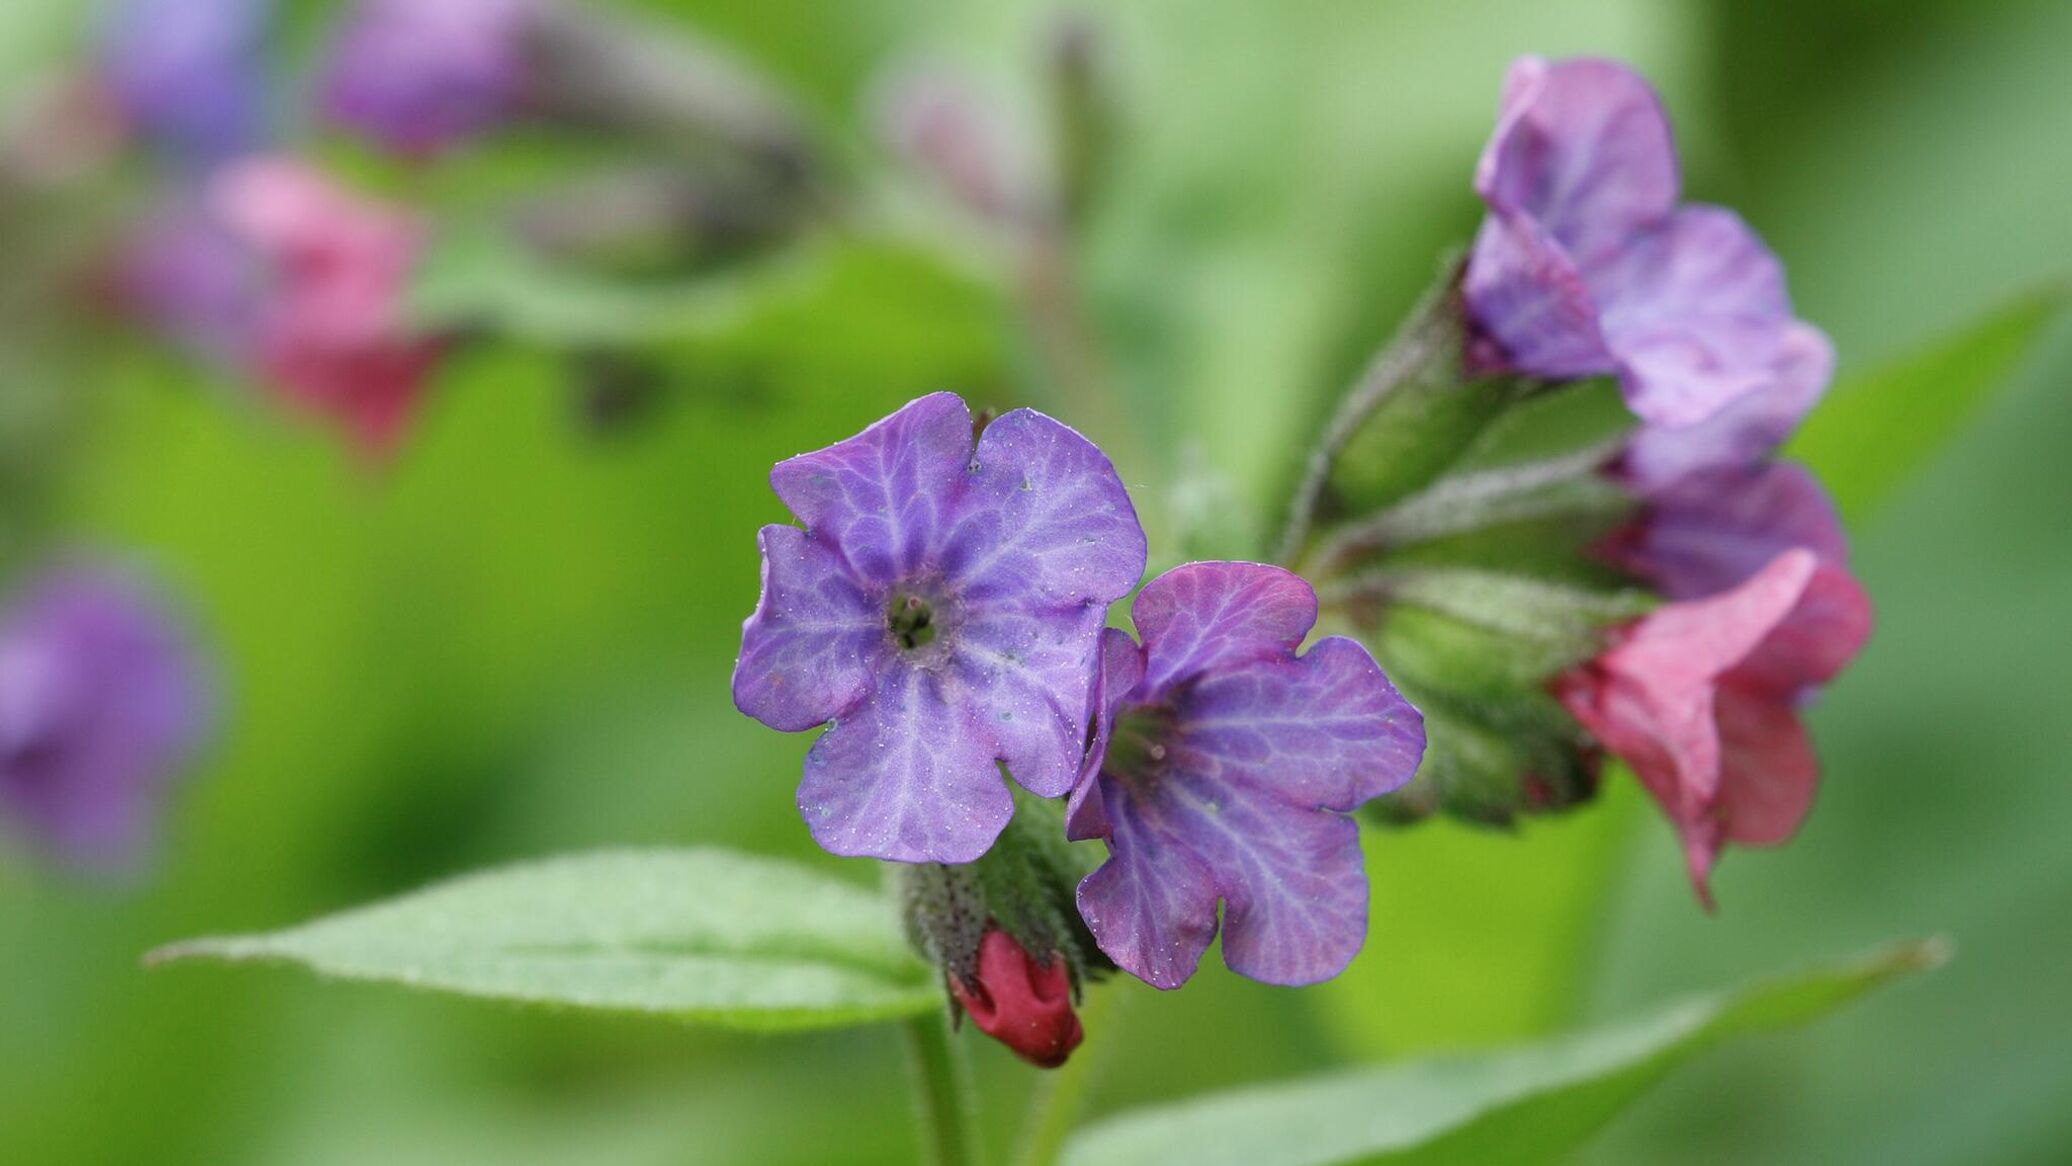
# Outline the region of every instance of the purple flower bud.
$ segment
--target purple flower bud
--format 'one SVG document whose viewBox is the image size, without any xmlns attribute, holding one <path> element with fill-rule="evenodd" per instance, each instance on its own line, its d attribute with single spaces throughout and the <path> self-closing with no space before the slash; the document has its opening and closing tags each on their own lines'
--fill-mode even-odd
<svg viewBox="0 0 2072 1166">
<path fill-rule="evenodd" d="M 181 158 L 205 167 L 260 147 L 265 137 L 266 86 L 261 51 L 272 8 L 269 0 L 116 0 L 108 11 L 100 44 L 100 65 L 107 84 L 123 112 L 138 132 Z"/>
<path fill-rule="evenodd" d="M 1587 59 L 1556 62 L 1526 56 L 1513 65 L 1506 79 L 1498 125 L 1478 164 L 1475 186 L 1489 210 L 1468 262 L 1463 291 L 1475 322 L 1514 370 L 1550 379 L 1616 374 L 1629 407 L 1647 423 L 1668 427 L 1693 426 L 1778 380 L 1793 322 L 1781 266 L 1756 235 L 1732 212 L 1711 206 L 1678 205 L 1680 178 L 1670 128 L 1657 97 L 1642 78 L 1615 62 Z"/>
<path fill-rule="evenodd" d="M 527 40 L 532 21 L 543 0 L 359 0 L 334 43 L 321 83 L 321 103 L 327 117 L 400 154 L 417 157 L 434 155 L 498 127 L 517 116 L 526 102 L 529 76 Z"/>
<path fill-rule="evenodd" d="M 1038 201 L 1031 165 L 998 109 L 988 104 L 975 87 L 940 69 L 915 68 L 888 76 L 880 85 L 875 102 L 880 135 L 913 170 L 925 176 L 965 210 L 983 221 L 1012 224 L 1027 218 Z"/>
<path fill-rule="evenodd" d="M 1365 941 L 1367 888 L 1352 809 L 1405 784 L 1415 772 L 1426 747 L 1421 715 L 1396 692 L 1364 646 L 1343 637 L 1326 637 L 1301 656 L 1295 652 L 1317 620 L 1316 594 L 1302 578 L 1279 568 L 1245 563 L 1190 563 L 1147 583 L 1131 609 L 1142 647 L 1118 630 L 1105 631 L 1095 735 L 1066 819 L 1071 838 L 1106 838 L 1110 858 L 1079 886 L 1078 905 L 1102 952 L 1154 987 L 1173 989 L 1189 979 L 1217 929 L 1217 903 L 1224 902 L 1224 961 L 1238 973 L 1272 984 L 1307 984 L 1343 971 Z"/>
<path fill-rule="evenodd" d="M 45 575 L 15 596 L 0 617 L 0 810 L 51 853 L 83 865 L 114 869 L 134 863 L 147 847 L 167 787 L 189 759 L 207 727 L 209 703 L 198 659 L 177 622 L 138 581 L 107 569 L 75 567 Z"/>
<path fill-rule="evenodd" d="M 1038 797 L 1063 797 L 1076 780 L 1088 721 L 1098 639 L 1108 604 L 1132 590 L 1146 562 L 1146 537 L 1109 459 L 1076 432 L 1030 409 L 1011 411 L 988 425 L 974 447 L 972 416 L 956 395 L 940 393 L 919 399 L 847 441 L 779 463 L 770 475 L 775 491 L 805 526 L 766 525 L 759 535 L 763 564 L 761 601 L 746 622 L 732 685 L 737 708 L 775 729 L 794 732 L 829 725 L 808 754 L 797 802 L 817 842 L 832 853 L 913 862 L 968 863 L 987 851 L 1014 811 L 998 765 Z"/>
</svg>

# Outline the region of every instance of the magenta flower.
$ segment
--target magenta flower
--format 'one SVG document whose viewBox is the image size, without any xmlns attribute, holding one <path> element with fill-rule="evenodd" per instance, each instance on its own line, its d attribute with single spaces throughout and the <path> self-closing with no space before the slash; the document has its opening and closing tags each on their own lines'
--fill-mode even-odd
<svg viewBox="0 0 2072 1166">
<path fill-rule="evenodd" d="M 1679 169 L 1666 116 L 1647 82 L 1620 64 L 1591 58 L 1556 62 L 1526 56 L 1514 64 L 1506 78 L 1497 128 L 1478 164 L 1474 185 L 1489 209 L 1465 270 L 1464 293 L 1474 324 L 1501 352 L 1500 363 L 1525 374 L 1557 379 L 1616 374 L 1631 410 L 1647 423 L 1670 427 L 1692 426 L 1779 379 L 1794 356 L 1786 341 L 1794 326 L 1781 267 L 1757 236 L 1732 212 L 1711 206 L 1679 206 Z"/>
<path fill-rule="evenodd" d="M 1146 539 L 1115 469 L 1097 448 L 1070 429 L 1030 409 L 1014 410 L 989 424 L 974 445 L 971 413 L 954 394 L 936 393 L 911 403 L 851 439 L 777 464 L 772 487 L 804 526 L 766 525 L 758 536 L 764 564 L 760 602 L 746 622 L 733 680 L 735 703 L 745 713 L 782 732 L 829 726 L 807 755 L 797 803 L 816 841 L 831 853 L 904 861 L 969 862 L 986 852 L 1013 812 L 998 766 L 1039 797 L 1066 795 L 1077 776 L 1088 721 L 1098 638 L 1108 604 L 1133 589 L 1146 562 Z"/>
<path fill-rule="evenodd" d="M 1554 680 L 1553 693 L 1605 748 L 1628 763 L 1677 828 L 1698 895 L 1710 906 L 1709 875 L 1723 844 L 1774 845 L 1791 837 L 1811 805 L 1819 766 L 1797 712 L 1807 697 L 1846 666 L 1868 637 L 1871 619 L 1868 597 L 1847 573 L 1803 548 L 1781 554 L 1740 586 L 1712 598 L 1667 605 L 1632 625 L 1602 655 Z"/>
<path fill-rule="evenodd" d="M 257 148 L 265 136 L 266 81 L 263 69 L 263 42 L 272 7 L 270 0 L 117 0 L 106 12 L 99 45 L 100 74 L 131 127 L 178 158 L 206 167 Z"/>
<path fill-rule="evenodd" d="M 1848 562 L 1846 538 L 1832 503 L 1811 473 L 1792 463 L 1771 462 L 1747 469 L 1718 469 L 1685 476 L 1650 493 L 1638 515 L 1605 540 L 1598 549 L 1604 558 L 1648 583 L 1656 591 L 1673 600 L 1699 599 L 1724 592 L 1744 582 L 1782 553 L 1795 548 L 1810 549 L 1821 562 L 1841 568 Z"/>
<path fill-rule="evenodd" d="M 117 869 L 135 862 L 147 847 L 165 793 L 199 744 L 209 720 L 207 688 L 196 655 L 170 613 L 134 579 L 102 568 L 74 568 L 47 574 L 18 593 L 0 616 L 0 812 L 16 820 L 32 839 L 61 858 L 87 866 Z"/>
<path fill-rule="evenodd" d="M 540 0 L 359 0 L 334 42 L 321 84 L 321 105 L 328 118 L 399 154 L 415 157 L 432 156 L 498 127 L 520 114 L 529 86 L 528 37 Z"/>
<path fill-rule="evenodd" d="M 345 430 L 364 454 L 378 458 L 392 451 L 418 406 L 442 344 L 410 329 L 403 310 L 410 272 L 421 244 L 420 229 L 407 213 L 353 195 L 306 165 L 286 158 L 260 158 L 243 161 L 218 175 L 209 192 L 211 212 L 236 245 L 259 262 L 266 276 L 266 302 L 250 339 L 249 356 L 259 375 L 290 405 L 330 420 Z"/>
<path fill-rule="evenodd" d="M 1105 632 L 1095 734 L 1068 812 L 1069 837 L 1106 839 L 1110 858 L 1078 888 L 1080 910 L 1101 948 L 1114 962 L 1157 988 L 1172 989 L 1188 980 L 1218 929 L 1217 903 L 1224 903 L 1224 960 L 1234 971 L 1264 982 L 1294 985 L 1326 980 L 1344 969 L 1365 941 L 1367 890 L 1356 826 L 1346 812 L 1409 781 L 1419 765 L 1425 745 L 1421 714 L 1396 692 L 1366 649 L 1346 637 L 1328 637 L 1295 654 L 1318 617 L 1316 594 L 1302 578 L 1279 568 L 1247 563 L 1192 563 L 1167 572 L 1145 586 L 1131 608 L 1141 647 L 1119 630 Z"/>
</svg>

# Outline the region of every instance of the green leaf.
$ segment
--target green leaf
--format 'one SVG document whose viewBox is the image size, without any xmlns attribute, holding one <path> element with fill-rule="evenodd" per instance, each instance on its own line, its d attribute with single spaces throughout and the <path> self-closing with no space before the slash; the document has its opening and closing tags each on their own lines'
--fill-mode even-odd
<svg viewBox="0 0 2072 1166">
<path fill-rule="evenodd" d="M 906 1017 L 943 1006 L 940 990 L 903 940 L 888 899 L 788 863 L 713 849 L 596 852 L 549 859 L 471 875 L 391 900 L 273 933 L 192 940 L 155 951 L 149 962 L 194 958 L 295 963 L 327 976 L 392 983 L 533 1004 L 659 1015 L 735 1029 L 792 1031 Z"/>
<path fill-rule="evenodd" d="M 1900 975 L 1937 966 L 1948 956 L 1944 942 L 1922 941 L 1894 945 L 1867 957 L 1677 1004 L 1648 1018 L 1578 1033 L 1530 1046 L 1367 1069 L 1288 1084 L 1236 1091 L 1113 1118 L 1082 1131 L 1066 1148 L 1065 1166 L 1334 1166 L 1355 1163 L 1473 1163 L 1542 1161 L 1560 1158 L 1585 1140 L 1680 1062 L 1730 1036 L 1808 1023 Z"/>
<path fill-rule="evenodd" d="M 2050 286 L 2014 300 L 1953 337 L 1873 371 L 1842 379 L 1790 444 L 1787 454 L 1818 469 L 1846 517 L 1858 517 L 1884 498 L 1963 426 L 1963 422 L 2018 370 L 2065 305 L 2069 294 L 2064 286 Z"/>
</svg>

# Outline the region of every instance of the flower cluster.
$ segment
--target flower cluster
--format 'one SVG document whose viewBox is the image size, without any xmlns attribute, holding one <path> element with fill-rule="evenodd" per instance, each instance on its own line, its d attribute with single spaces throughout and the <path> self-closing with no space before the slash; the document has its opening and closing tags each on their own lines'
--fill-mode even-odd
<svg viewBox="0 0 2072 1166">
<path fill-rule="evenodd" d="M 1001 771 L 1037 799 L 1069 799 L 1069 835 L 1106 839 L 1111 859 L 1078 886 L 1078 908 L 1101 953 L 1160 988 L 1184 983 L 1216 930 L 1218 901 L 1226 906 L 1225 959 L 1235 971 L 1271 983 L 1308 983 L 1342 971 L 1364 938 L 1366 892 L 1351 809 L 1409 780 L 1423 747 L 1419 719 L 1357 642 L 1332 636 L 1297 654 L 1318 616 L 1311 587 L 1282 568 L 1243 563 L 1189 563 L 1149 582 L 1132 607 L 1141 644 L 1105 626 L 1110 605 L 1136 588 L 1146 563 L 1146 537 L 1109 459 L 1073 430 L 1033 410 L 1012 410 L 978 429 L 959 398 L 939 393 L 916 401 L 849 440 L 778 464 L 771 484 L 802 525 L 764 527 L 762 599 L 745 624 L 733 691 L 742 711 L 781 731 L 828 726 L 807 755 L 798 805 L 816 839 L 830 851 L 909 863 L 968 864 L 986 860 L 1017 810 Z M 976 975 L 1010 963 L 990 938 L 977 941 Z M 972 990 L 951 968 L 961 999 Z"/>
<path fill-rule="evenodd" d="M 296 141 L 276 141 L 270 122 L 339 130 L 419 168 L 523 121 L 571 130 L 592 151 L 604 130 L 642 156 L 543 200 L 553 212 L 513 217 L 512 246 L 552 251 L 554 236 L 573 235 L 607 257 L 628 243 L 661 242 L 688 257 L 771 242 L 796 230 L 805 215 L 809 153 L 796 120 L 751 72 L 690 37 L 661 36 L 589 6 L 546 0 L 357 0 L 329 27 L 310 78 L 278 86 L 266 59 L 274 6 L 267 0 L 120 0 L 102 28 L 89 89 L 171 173 L 158 206 L 132 231 L 113 265 L 118 305 L 167 337 L 246 378 L 287 409 L 327 420 L 369 460 L 384 461 L 400 443 L 428 396 L 427 385 L 462 328 L 415 324 L 406 309 L 410 284 L 434 233 L 430 213 L 346 189 Z M 275 118 L 285 95 L 313 97 L 313 118 Z M 680 151 L 687 159 L 659 166 L 651 155 Z"/>
<path fill-rule="evenodd" d="M 1812 475 L 1774 453 L 1826 388 L 1834 357 L 1824 335 L 1792 314 L 1779 261 L 1731 211 L 1681 203 L 1679 168 L 1663 107 L 1643 80 L 1614 62 L 1524 59 L 1512 68 L 1474 184 L 1489 210 L 1472 248 L 1349 394 L 1306 464 L 1277 565 L 1187 562 L 1136 588 L 1148 551 L 1127 493 L 1103 454 L 1058 422 L 1023 409 L 978 427 L 955 396 L 925 397 L 846 442 L 778 464 L 772 485 L 802 525 L 764 528 L 762 600 L 745 625 L 733 690 L 740 709 L 779 730 L 827 729 L 807 754 L 798 806 L 821 846 L 941 872 L 909 878 L 910 925 L 965 1011 L 1033 1063 L 1054 1064 L 1080 1039 L 1061 988 L 1109 962 L 1162 989 L 1186 983 L 1219 930 L 1231 969 L 1270 984 L 1307 984 L 1338 974 L 1362 947 L 1368 893 L 1354 811 L 1397 824 L 1438 811 L 1498 824 L 1587 802 L 1608 754 L 1625 761 L 1677 828 L 1701 900 L 1722 847 L 1782 842 L 1806 815 L 1819 771 L 1799 711 L 1862 647 L 1871 619 L 1833 507 Z M 994 198 L 983 133 L 957 102 L 911 88 L 895 107 L 914 153 L 978 208 Z M 1598 380 L 1615 381 L 1624 420 L 1565 453 L 1508 453 L 1551 397 L 1584 399 Z M 1079 875 L 1068 910 L 1026 886 L 1069 864 L 1028 841 L 1032 830 L 1105 843 L 1106 860 Z M 1132 593 L 1134 635 L 1106 626 L 1109 606 Z M 1351 634 L 1307 642 L 1322 619 Z"/>
<path fill-rule="evenodd" d="M 378 459 L 391 452 L 415 411 L 442 347 L 440 338 L 418 332 L 405 319 L 402 297 L 423 236 L 409 214 L 344 190 L 322 174 L 289 158 L 255 155 L 218 169 L 193 201 L 164 216 L 135 239 L 124 266 L 123 288 L 134 309 L 203 353 L 255 374 L 285 404 L 338 425 L 366 455 Z"/>
<path fill-rule="evenodd" d="M 1477 168 L 1476 187 L 1490 209 L 1462 279 L 1468 311 L 1498 365 L 1544 379 L 1613 374 L 1639 425 L 1608 462 L 1604 473 L 1640 502 L 1640 511 L 1596 550 L 1671 604 L 1612 635 L 1612 647 L 1553 680 L 1555 694 L 1599 742 L 1631 765 L 1679 829 L 1700 895 L 1721 842 L 1774 843 L 1791 836 L 1809 805 L 1818 770 L 1793 710 L 1804 695 L 1839 671 L 1861 646 L 1870 624 L 1867 598 L 1847 573 L 1845 542 L 1834 510 L 1812 475 L 1771 455 L 1823 393 L 1833 369 L 1833 351 L 1820 331 L 1792 317 L 1780 263 L 1739 218 L 1723 208 L 1678 204 L 1680 178 L 1670 128 L 1657 97 L 1640 77 L 1612 62 L 1522 60 L 1507 78 L 1498 127 Z"/>
</svg>

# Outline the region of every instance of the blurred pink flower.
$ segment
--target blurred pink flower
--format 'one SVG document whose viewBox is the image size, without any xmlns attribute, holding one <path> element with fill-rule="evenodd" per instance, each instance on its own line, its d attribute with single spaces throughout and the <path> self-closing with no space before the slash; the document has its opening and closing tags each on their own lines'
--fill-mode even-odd
<svg viewBox="0 0 2072 1166">
<path fill-rule="evenodd" d="M 421 245 L 421 229 L 407 212 L 354 195 L 303 163 L 278 156 L 243 161 L 217 174 L 208 191 L 208 209 L 236 244 L 255 256 L 267 275 L 268 295 L 257 316 L 248 354 L 258 373 L 287 403 L 340 425 L 364 453 L 378 458 L 389 453 L 405 431 L 443 344 L 438 339 L 413 333 L 402 311 L 409 274 Z"/>
<path fill-rule="evenodd" d="M 1862 647 L 1872 625 L 1868 597 L 1846 571 L 1802 547 L 1782 554 L 1734 590 L 1702 600 L 1669 604 L 1626 628 L 1610 649 L 1553 681 L 1553 693 L 1605 747 L 1628 763 L 1677 828 L 1700 899 L 1711 905 L 1707 879 L 1723 844 L 1773 845 L 1790 838 L 1808 811 L 1818 778 L 1818 761 L 1796 711 L 1811 692 L 1834 677 Z"/>
</svg>

